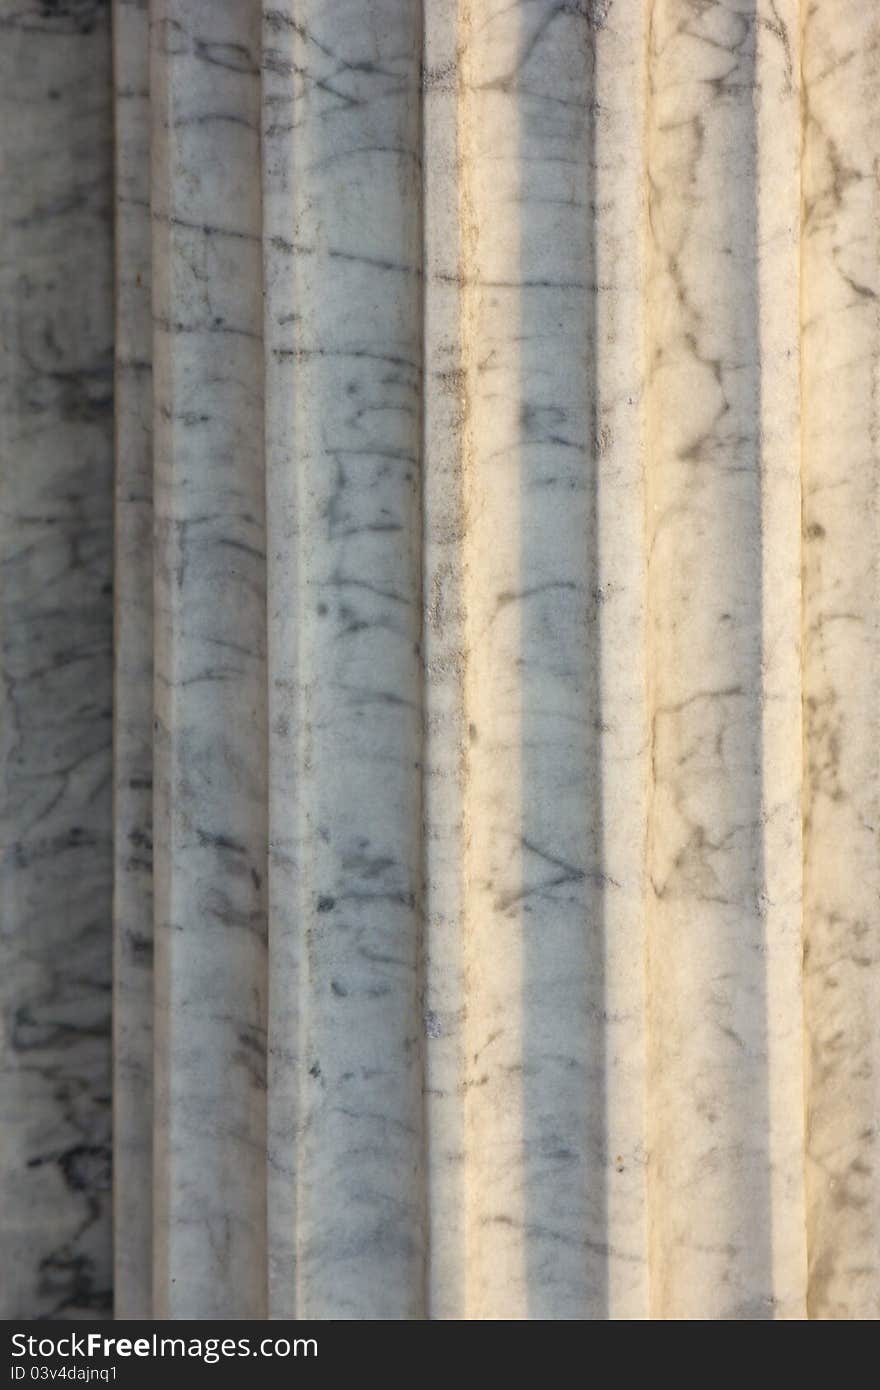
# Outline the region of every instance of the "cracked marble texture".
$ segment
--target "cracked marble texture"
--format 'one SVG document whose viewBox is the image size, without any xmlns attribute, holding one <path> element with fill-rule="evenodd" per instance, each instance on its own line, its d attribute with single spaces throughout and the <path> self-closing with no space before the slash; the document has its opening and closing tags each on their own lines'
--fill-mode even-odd
<svg viewBox="0 0 880 1390">
<path fill-rule="evenodd" d="M 91 3 L 62 8 L 5 0 L 0 7 L 0 194 L 2 358 L 0 373 L 0 664 L 0 1011 L 0 1315 L 6 1317 L 103 1318 L 113 1309 L 110 1206 L 111 740 L 113 403 L 111 98 L 109 4 Z"/>
<path fill-rule="evenodd" d="M 880 1116 L 880 864 L 878 860 L 880 673 L 878 615 L 878 391 L 880 366 L 878 138 L 880 134 L 880 19 L 869 6 L 807 6 L 802 36 L 804 119 L 802 298 L 804 587 L 803 624 L 805 755 L 804 989 L 808 1025 L 806 1175 L 809 1262 L 808 1309 L 813 1318 L 877 1318 L 880 1286 L 880 1152 L 877 1145 Z"/>
<path fill-rule="evenodd" d="M 115 498 L 114 805 L 114 1103 L 116 1160 L 114 1190 L 115 1269 L 114 1304 L 117 1317 L 142 1316 L 152 1303 L 152 1189 L 153 963 L 152 832 L 153 756 L 153 620 L 152 616 L 153 518 L 151 248 L 149 137 L 150 104 L 148 7 L 145 0 L 120 0 L 114 10 L 113 37 L 114 72 L 116 323 L 115 384 L 116 458 Z"/>
<path fill-rule="evenodd" d="M 161 0 L 150 9 L 151 182 L 153 342 L 154 572 L 154 1123 L 153 1307 L 159 1317 L 261 1316 L 265 1310 L 266 940 L 266 588 L 262 394 L 260 146 L 260 32 L 258 8 L 228 0 Z"/>
<path fill-rule="evenodd" d="M 0 0 L 4 63 L 0 584 L 0 987 L 4 1025 L 0 1098 L 0 1265 L 23 1271 L 0 1285 L 0 1311 L 149 1318 L 779 1320 L 880 1318 L 880 865 L 878 861 L 878 473 L 880 21 L 864 0 L 120 0 L 111 5 Z M 109 1178 L 111 945 L 113 954 L 113 1249 Z M 111 135 L 115 145 L 115 250 L 110 225 Z"/>
</svg>

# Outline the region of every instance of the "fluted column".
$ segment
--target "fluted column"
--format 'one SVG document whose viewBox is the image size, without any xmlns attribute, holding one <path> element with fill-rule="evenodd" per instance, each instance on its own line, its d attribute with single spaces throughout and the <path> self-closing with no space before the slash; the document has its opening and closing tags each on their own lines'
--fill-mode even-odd
<svg viewBox="0 0 880 1390">
<path fill-rule="evenodd" d="M 861 0 L 105 0 L 64 6 L 0 0 L 0 314 L 0 1312 L 10 1317 L 109 1315 L 127 1318 L 859 1320 L 880 1317 L 878 782 L 878 158 L 880 154 L 880 20 Z M 115 136 L 115 250 L 111 237 L 111 135 Z"/>
</svg>

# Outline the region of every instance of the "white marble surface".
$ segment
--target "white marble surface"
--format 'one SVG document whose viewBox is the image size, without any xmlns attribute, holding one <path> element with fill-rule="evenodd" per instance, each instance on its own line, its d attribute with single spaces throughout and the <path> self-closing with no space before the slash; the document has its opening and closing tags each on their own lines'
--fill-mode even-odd
<svg viewBox="0 0 880 1390">
<path fill-rule="evenodd" d="M 424 1308 L 422 1033 L 419 986 L 421 684 L 420 639 L 421 166 L 419 78 L 421 15 L 409 0 L 298 2 L 264 13 L 266 375 L 270 758 L 270 1310 L 273 1316 L 417 1317 Z"/>
<path fill-rule="evenodd" d="M 877 161 L 880 154 L 880 28 L 863 0 L 513 0 L 265 0 L 116 0 L 115 1298 L 117 1316 L 736 1320 L 880 1317 L 877 492 Z M 110 1279 L 106 1167 L 109 920 L 109 136 L 107 6 L 0 6 L 7 69 L 3 283 L 12 352 L 3 382 L 0 541 L 3 1066 L 0 1196 L 16 1200 L 0 1223 L 0 1261 L 23 1261 L 13 1312 L 106 1310 Z M 85 64 L 105 74 L 93 93 L 73 78 Z"/>
</svg>

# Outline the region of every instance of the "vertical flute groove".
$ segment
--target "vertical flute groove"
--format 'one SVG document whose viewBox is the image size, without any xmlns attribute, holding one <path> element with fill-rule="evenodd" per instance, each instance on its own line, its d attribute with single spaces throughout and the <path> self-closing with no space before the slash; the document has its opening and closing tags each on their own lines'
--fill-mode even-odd
<svg viewBox="0 0 880 1390">
<path fill-rule="evenodd" d="M 801 670 L 801 486 L 799 334 L 800 158 L 800 56 L 797 0 L 760 0 L 756 10 L 756 73 L 758 346 L 760 359 L 761 577 L 761 692 L 763 881 L 759 897 L 764 921 L 767 1034 L 768 1143 L 772 1312 L 776 1319 L 805 1318 L 806 1253 L 804 1187 L 802 920 L 803 892 Z"/>
<path fill-rule="evenodd" d="M 232 0 L 156 0 L 151 9 L 152 188 L 154 345 L 155 655 L 155 1081 L 154 1316 L 165 1318 L 263 1317 L 266 1309 L 266 982 L 265 511 L 262 400 L 261 202 L 259 177 L 260 35 L 257 12 Z"/>
<path fill-rule="evenodd" d="M 593 207 L 596 253 L 596 406 L 598 601 L 597 639 L 600 668 L 602 815 L 599 829 L 605 885 L 606 1162 L 608 1246 L 608 1317 L 615 1319 L 643 1319 L 648 1312 L 648 1277 L 645 1126 L 645 853 L 647 824 L 648 732 L 645 670 L 645 532 L 643 395 L 645 194 L 644 189 L 646 10 L 640 0 L 629 0 L 608 10 L 596 31 L 596 183 Z"/>
<path fill-rule="evenodd" d="M 267 176 L 267 425 L 270 511 L 269 618 L 271 653 L 271 921 L 272 963 L 270 1151 L 272 1307 L 276 1316 L 421 1317 L 424 1306 L 424 1174 L 419 920 L 421 909 L 421 690 L 420 507 L 422 356 L 421 250 L 420 7 L 407 0 L 307 0 L 264 12 L 268 59 L 264 133 L 270 166 Z"/>
<path fill-rule="evenodd" d="M 114 785 L 114 1081 L 114 1306 L 116 1318 L 149 1318 L 152 1308 L 153 964 L 152 833 L 153 742 L 152 615 L 153 528 L 152 499 L 152 360 L 149 125 L 150 121 L 148 8 L 144 0 L 113 0 L 115 148 L 116 322 L 115 363 L 116 471 L 115 480 Z"/>
<path fill-rule="evenodd" d="M 880 23 L 872 6 L 814 0 L 802 9 L 803 154 L 801 335 L 803 455 L 804 888 L 804 977 L 807 1038 L 807 1119 L 806 1152 L 809 1317 L 871 1319 L 880 1316 L 880 1166 L 877 1123 L 880 1084 L 880 953 L 878 822 L 880 676 L 878 440 L 880 436 L 880 301 L 877 164 L 880 123 Z"/>
<path fill-rule="evenodd" d="M 464 1012 L 465 1317 L 603 1317 L 608 1297 L 605 1110 L 603 868 L 600 861 L 599 668 L 597 656 L 593 185 L 594 26 L 584 10 L 542 3 L 485 14 L 478 5 L 460 6 L 459 174 L 461 349 L 465 401 L 462 516 L 465 704 L 468 737 L 464 769 Z"/>
<path fill-rule="evenodd" d="M 649 34 L 646 414 L 651 768 L 648 917 L 650 1255 L 653 1317 L 760 1318 L 774 1316 L 771 1251 L 765 877 L 760 771 L 762 762 L 762 556 L 757 151 L 754 103 L 757 17 L 753 0 L 696 7 L 683 0 L 655 0 Z"/>
<path fill-rule="evenodd" d="M 425 4 L 423 83 L 424 273 L 423 642 L 425 682 L 424 736 L 425 974 L 425 1017 L 426 1174 L 428 1233 L 428 1312 L 433 1318 L 456 1319 L 463 1317 L 465 1280 L 464 1217 L 465 1156 L 462 1093 L 464 1015 L 467 1004 L 463 972 L 462 932 L 464 911 L 464 770 L 467 742 L 464 696 L 463 607 L 464 602 L 462 457 L 466 398 L 460 336 L 461 310 L 458 105 L 459 71 L 459 0 Z"/>
</svg>

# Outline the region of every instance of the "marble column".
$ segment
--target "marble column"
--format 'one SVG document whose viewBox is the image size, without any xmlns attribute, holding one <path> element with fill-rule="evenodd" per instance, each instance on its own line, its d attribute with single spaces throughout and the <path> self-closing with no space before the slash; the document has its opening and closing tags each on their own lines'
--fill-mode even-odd
<svg viewBox="0 0 880 1390">
<path fill-rule="evenodd" d="M 0 989 L 3 1011 L 0 1263 L 25 1271 L 0 1291 L 5 1314 L 141 1318 L 848 1320 L 880 1318 L 880 860 L 878 856 L 878 462 L 880 23 L 862 0 L 205 0 L 114 0 L 111 75 L 108 7 L 1 3 L 4 193 L 0 640 Z M 113 952 L 113 1276 L 108 1171 L 110 946 Z M 114 756 L 110 756 L 111 545 L 115 558 Z M 111 133 L 115 135 L 115 252 L 110 237 Z M 115 255 L 115 412 L 111 405 L 113 259 Z"/>
</svg>

